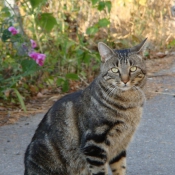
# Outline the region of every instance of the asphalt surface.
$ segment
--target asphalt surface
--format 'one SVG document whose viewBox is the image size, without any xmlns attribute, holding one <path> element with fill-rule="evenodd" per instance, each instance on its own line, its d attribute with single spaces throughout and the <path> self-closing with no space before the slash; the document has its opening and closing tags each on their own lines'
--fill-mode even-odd
<svg viewBox="0 0 175 175">
<path fill-rule="evenodd" d="M 144 111 L 141 123 L 136 133 L 132 142 L 129 147 L 127 157 L 127 175 L 175 175 L 175 88 L 170 88 L 172 89 L 167 89 L 153 98 L 147 101 L 144 108 Z M 23 159 L 25 150 L 31 139 L 38 124 L 42 119 L 44 114 L 40 114 L 32 117 L 26 117 L 22 118 L 16 123 L 12 125 L 8 125 L 0 127 L 0 175 L 23 175 L 24 170 Z M 175 77 L 165 77 L 161 79 L 162 83 L 167 84 L 175 84 Z M 175 65 L 172 69 L 172 73 L 175 69 Z"/>
</svg>

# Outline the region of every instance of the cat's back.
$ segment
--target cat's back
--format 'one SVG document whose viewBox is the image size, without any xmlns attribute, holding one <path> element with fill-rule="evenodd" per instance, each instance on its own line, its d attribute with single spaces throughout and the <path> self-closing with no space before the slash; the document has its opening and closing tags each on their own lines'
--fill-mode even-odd
<svg viewBox="0 0 175 175">
<path fill-rule="evenodd" d="M 65 160 L 70 158 L 67 153 L 72 151 L 70 150 L 74 150 L 72 154 L 77 154 L 75 157 L 79 157 L 78 156 L 77 150 L 78 152 L 79 137 L 78 120 L 77 114 L 81 108 L 81 101 L 82 91 L 78 91 L 67 95 L 58 100 L 49 110 L 46 114 L 43 119 L 38 126 L 37 130 L 36 130 L 31 142 L 28 147 L 25 155 L 26 159 L 25 160 L 25 164 L 36 169 L 32 162 L 37 162 L 37 164 L 41 166 L 46 167 L 46 169 L 51 169 L 57 172 L 57 171 L 66 173 L 65 166 Z M 50 173 L 46 171 L 46 174 Z M 76 107 L 79 106 L 79 108 Z"/>
<path fill-rule="evenodd" d="M 64 96 L 55 102 L 54 104 L 48 111 L 38 126 L 37 130 L 36 131 L 33 140 L 36 136 L 37 135 L 39 139 L 43 133 L 46 133 L 53 132 L 54 129 L 58 131 L 59 131 L 65 127 L 68 127 L 65 125 L 69 125 L 70 120 L 76 120 L 77 115 L 76 115 L 79 111 L 77 110 L 81 109 L 82 99 L 82 91 L 78 91 Z M 79 106 L 79 108 L 76 107 Z M 41 131 L 41 135 L 40 133 Z"/>
</svg>

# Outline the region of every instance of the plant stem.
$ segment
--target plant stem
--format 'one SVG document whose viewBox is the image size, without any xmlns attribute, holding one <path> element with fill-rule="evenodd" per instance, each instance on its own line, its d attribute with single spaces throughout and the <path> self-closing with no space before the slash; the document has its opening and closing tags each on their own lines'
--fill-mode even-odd
<svg viewBox="0 0 175 175">
<path fill-rule="evenodd" d="M 24 2 L 28 8 L 28 10 L 32 15 L 31 16 L 33 20 L 33 21 L 30 22 L 33 24 L 33 25 L 36 38 L 37 42 L 38 45 L 41 52 L 43 53 L 43 49 L 39 38 L 39 34 L 38 33 L 36 24 L 35 19 L 34 11 L 31 9 L 26 1 L 24 1 Z"/>
<path fill-rule="evenodd" d="M 39 36 L 37 29 L 36 22 L 35 21 L 35 17 L 33 13 L 32 18 L 33 16 L 33 21 L 34 31 L 36 36 L 37 42 L 41 52 L 43 53 L 43 49 L 40 41 Z"/>
</svg>

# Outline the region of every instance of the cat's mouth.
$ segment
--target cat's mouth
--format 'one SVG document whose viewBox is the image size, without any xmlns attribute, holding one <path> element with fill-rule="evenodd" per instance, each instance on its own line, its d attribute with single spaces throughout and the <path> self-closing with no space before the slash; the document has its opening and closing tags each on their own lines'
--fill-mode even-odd
<svg viewBox="0 0 175 175">
<path fill-rule="evenodd" d="M 132 88 L 131 84 L 130 83 L 130 82 L 125 83 L 121 82 L 119 86 L 119 90 L 120 89 L 124 91 L 126 91 Z"/>
<path fill-rule="evenodd" d="M 132 88 L 129 86 L 123 86 L 125 87 L 120 87 L 121 90 L 126 91 Z"/>
<path fill-rule="evenodd" d="M 126 91 L 131 89 L 136 85 L 131 81 L 127 81 L 129 82 L 125 83 L 121 81 L 114 84 L 113 82 L 113 86 L 115 86 L 116 87 L 117 85 L 117 89 L 123 90 L 121 91 Z"/>
</svg>

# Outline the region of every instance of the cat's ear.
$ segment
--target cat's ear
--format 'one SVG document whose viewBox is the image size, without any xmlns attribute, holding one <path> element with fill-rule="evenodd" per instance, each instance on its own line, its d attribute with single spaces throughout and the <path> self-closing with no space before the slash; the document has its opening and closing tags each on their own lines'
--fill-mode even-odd
<svg viewBox="0 0 175 175">
<path fill-rule="evenodd" d="M 110 49 L 107 45 L 102 42 L 99 42 L 98 44 L 98 48 L 101 58 L 101 60 L 103 63 L 110 59 L 115 53 L 114 53 L 112 49 Z"/>
<path fill-rule="evenodd" d="M 132 53 L 141 54 L 143 53 L 147 46 L 147 38 L 145 38 L 141 43 L 131 48 L 130 49 L 130 50 Z"/>
</svg>

